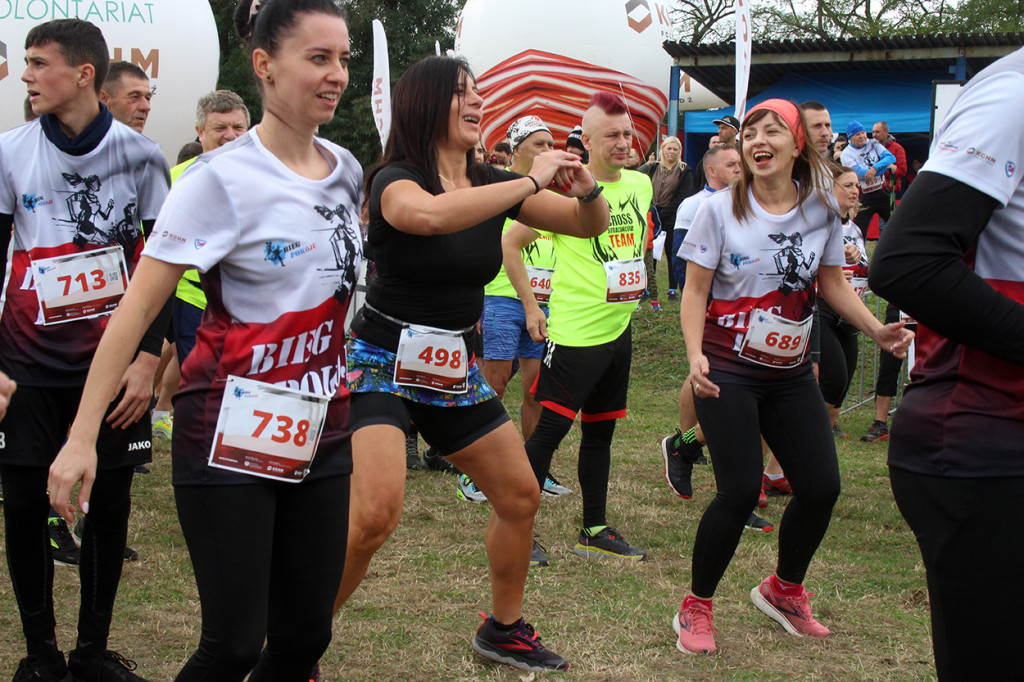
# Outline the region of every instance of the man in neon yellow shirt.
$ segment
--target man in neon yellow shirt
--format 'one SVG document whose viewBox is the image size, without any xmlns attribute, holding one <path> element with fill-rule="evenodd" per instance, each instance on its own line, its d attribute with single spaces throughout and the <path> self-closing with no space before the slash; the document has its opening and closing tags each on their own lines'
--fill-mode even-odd
<svg viewBox="0 0 1024 682">
<path fill-rule="evenodd" d="M 206 298 L 200 285 L 198 271 L 189 269 L 179 282 L 172 308 L 172 326 L 177 362 L 172 361 L 165 370 L 160 393 L 160 399 L 153 414 L 153 434 L 170 439 L 173 427 L 169 401 L 180 380 L 180 367 L 195 344 L 195 334 L 206 306 Z M 249 113 L 242 99 L 236 93 L 226 90 L 217 90 L 201 97 L 197 105 L 196 132 L 204 153 L 211 151 L 243 135 L 249 127 Z M 196 159 L 192 158 L 171 168 L 170 173 L 173 184 Z"/>
<path fill-rule="evenodd" d="M 647 553 L 628 544 L 619 532 L 607 524 L 606 513 L 612 439 L 616 420 L 625 416 L 631 357 L 631 314 L 646 288 L 646 272 L 643 261 L 647 210 L 652 200 L 652 187 L 647 175 L 625 169 L 632 140 L 632 124 L 625 104 L 618 96 L 598 91 L 583 119 L 583 142 L 589 153 L 589 167 L 610 208 L 609 229 L 597 238 L 583 239 L 552 235 L 558 265 L 553 278 L 548 329 L 538 319 L 536 340 L 548 339 L 534 393 L 543 410 L 538 424 L 525 446 L 538 481 L 544 482 L 553 453 L 571 426 L 576 414 L 581 412 L 580 480 L 583 502 L 583 524 L 574 552 L 584 556 L 642 560 Z M 522 238 L 514 224 L 502 239 L 513 243 Z"/>
</svg>

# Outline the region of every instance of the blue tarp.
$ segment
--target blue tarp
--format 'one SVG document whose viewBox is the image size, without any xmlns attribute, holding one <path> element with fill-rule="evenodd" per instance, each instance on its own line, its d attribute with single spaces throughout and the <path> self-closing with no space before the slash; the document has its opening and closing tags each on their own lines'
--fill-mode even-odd
<svg viewBox="0 0 1024 682">
<path fill-rule="evenodd" d="M 789 74 L 748 102 L 748 109 L 759 102 L 772 98 L 786 99 L 799 103 L 809 100 L 819 101 L 829 110 L 834 132 L 845 132 L 846 124 L 851 120 L 859 120 L 869 132 L 876 121 L 883 120 L 889 124 L 890 131 L 898 137 L 902 133 L 929 133 L 932 102 L 932 81 L 947 80 L 951 77 L 943 71 L 922 71 L 904 72 L 882 71 L 856 71 L 812 75 L 802 74 Z M 720 109 L 703 112 L 686 112 L 684 119 L 685 161 L 692 166 L 697 165 L 711 135 L 718 132 L 712 121 L 733 112 L 733 106 Z"/>
</svg>

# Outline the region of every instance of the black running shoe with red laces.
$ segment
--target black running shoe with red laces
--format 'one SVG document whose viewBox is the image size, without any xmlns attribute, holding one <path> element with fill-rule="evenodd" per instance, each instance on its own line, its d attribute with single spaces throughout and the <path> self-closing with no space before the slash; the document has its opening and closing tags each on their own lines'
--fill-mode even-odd
<svg viewBox="0 0 1024 682">
<path fill-rule="evenodd" d="M 472 648 L 479 654 L 494 661 L 524 670 L 537 672 L 552 671 L 566 671 L 570 664 L 561 657 L 545 648 L 533 627 L 521 618 L 512 630 L 500 630 L 491 615 L 486 617 L 481 613 L 484 620 L 472 642 Z"/>
</svg>

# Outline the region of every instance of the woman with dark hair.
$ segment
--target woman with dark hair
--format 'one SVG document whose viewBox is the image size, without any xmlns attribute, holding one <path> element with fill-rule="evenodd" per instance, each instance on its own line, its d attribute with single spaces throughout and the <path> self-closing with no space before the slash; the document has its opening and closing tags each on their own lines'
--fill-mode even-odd
<svg viewBox="0 0 1024 682">
<path fill-rule="evenodd" d="M 172 439 L 173 481 L 179 518 L 189 550 L 202 606 L 202 628 L 199 646 L 176 680 L 304 682 L 331 639 L 331 601 L 338 587 L 344 564 L 351 462 L 343 326 L 361 255 L 358 226 L 363 173 L 350 152 L 315 136 L 318 126 L 329 121 L 348 82 L 349 38 L 344 14 L 332 0 L 242 0 L 234 13 L 239 33 L 248 41 L 265 111 L 261 122 L 244 136 L 198 159 L 173 187 L 127 291 L 98 348 L 68 442 L 50 471 L 51 501 L 69 518 L 71 488 L 81 479 L 80 505 L 87 507 L 96 465 L 95 438 L 106 405 L 140 335 L 188 267 L 199 269 L 209 304 L 197 333 L 197 344 L 182 368 L 182 381 L 175 403 L 178 425 Z M 317 561 L 309 561 L 310 546 L 318 546 Z"/>
<path fill-rule="evenodd" d="M 818 304 L 818 314 L 820 322 L 820 340 L 819 387 L 829 413 L 830 423 L 836 436 L 848 437 L 837 428 L 837 421 L 840 407 L 844 401 L 857 366 L 859 351 L 858 329 L 837 313 L 825 300 Z M 834 186 L 833 191 L 838 204 L 842 221 L 845 261 L 842 268 L 844 276 L 859 297 L 863 298 L 867 291 L 868 259 L 862 233 L 853 220 L 857 208 L 859 195 L 858 178 L 853 168 L 837 166 L 833 168 Z"/>
<path fill-rule="evenodd" d="M 533 539 L 532 529 L 540 492 L 518 432 L 491 388 L 483 380 L 473 355 L 469 355 L 482 311 L 484 285 L 495 277 L 502 263 L 501 234 L 506 217 L 533 227 L 583 237 L 597 236 L 607 228 L 609 211 L 597 184 L 575 155 L 554 150 L 537 155 L 529 175 L 523 176 L 475 162 L 473 150 L 480 138 L 483 103 L 465 61 L 431 56 L 410 67 L 397 82 L 393 95 L 393 118 L 382 164 L 368 177 L 369 211 L 368 241 L 375 255 L 377 275 L 354 322 L 348 352 L 348 383 L 353 394 L 352 417 L 354 469 L 348 562 L 336 605 L 343 603 L 362 580 L 372 556 L 398 524 L 403 504 L 405 477 L 405 431 L 412 418 L 425 440 L 474 481 L 492 503 L 493 513 L 485 536 L 492 581 L 492 611 L 478 631 L 472 647 L 483 656 L 527 670 L 567 669 L 568 662 L 546 650 L 522 615 L 521 605 Z"/>
<path fill-rule="evenodd" d="M 883 326 L 862 303 L 843 275 L 844 243 L 838 207 L 832 193 L 820 185 L 830 175 L 820 155 L 805 140 L 806 125 L 796 104 L 783 100 L 769 100 L 752 108 L 742 122 L 739 147 L 745 168 L 733 189 L 714 194 L 698 210 L 680 254 L 689 260 L 682 302 L 682 320 L 697 414 L 711 454 L 718 490 L 700 521 L 693 550 L 691 591 L 673 620 L 680 652 L 712 654 L 716 649 L 711 600 L 736 548 L 746 520 L 757 503 L 762 477 L 762 435 L 786 473 L 794 493 L 781 522 L 777 571 L 750 592 L 754 605 L 792 634 L 825 637 L 830 631 L 814 619 L 802 584 L 810 561 L 825 534 L 840 487 L 838 463 L 828 417 L 806 353 L 816 289 L 834 310 L 885 348 L 903 355 L 913 336 L 901 323 Z"/>
</svg>

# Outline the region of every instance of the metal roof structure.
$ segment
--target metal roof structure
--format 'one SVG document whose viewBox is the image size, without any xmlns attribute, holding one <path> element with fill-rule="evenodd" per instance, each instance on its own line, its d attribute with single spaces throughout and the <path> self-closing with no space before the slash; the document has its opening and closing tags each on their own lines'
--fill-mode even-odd
<svg viewBox="0 0 1024 682">
<path fill-rule="evenodd" d="M 760 93 L 787 73 L 819 73 L 870 70 L 923 71 L 945 71 L 958 65 L 964 70 L 964 77 L 969 78 L 995 60 L 1012 52 L 1024 45 L 1024 33 L 996 33 L 992 34 L 963 34 L 765 41 L 753 41 L 748 97 Z M 735 45 L 733 41 L 713 44 L 692 44 L 667 41 L 662 46 L 682 70 L 727 102 L 735 102 Z"/>
</svg>

